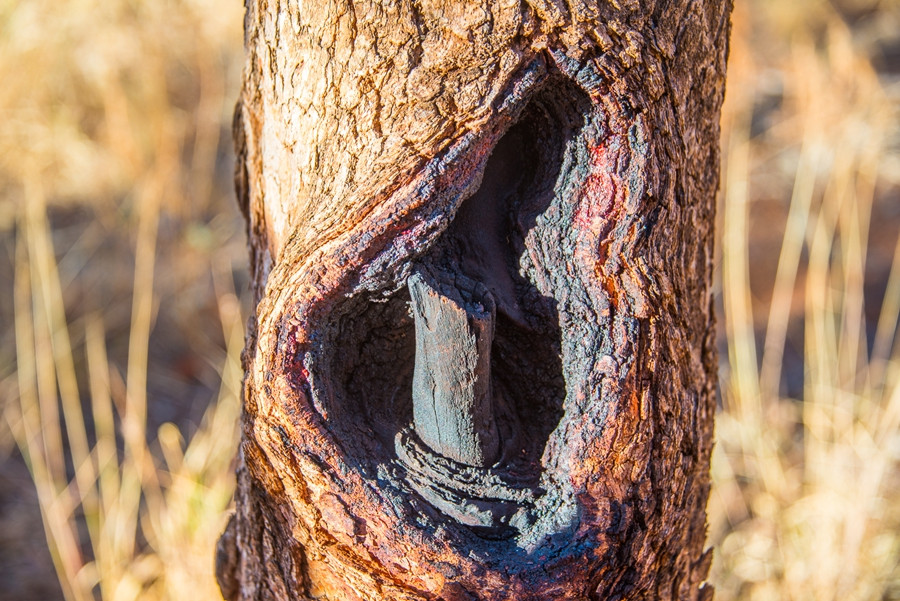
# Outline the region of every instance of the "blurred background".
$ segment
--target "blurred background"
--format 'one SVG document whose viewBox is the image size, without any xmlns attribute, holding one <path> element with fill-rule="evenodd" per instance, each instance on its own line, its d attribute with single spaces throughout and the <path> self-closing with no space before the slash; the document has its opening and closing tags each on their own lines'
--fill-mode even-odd
<svg viewBox="0 0 900 601">
<path fill-rule="evenodd" d="M 0 392 L 0 600 L 113 600 L 220 599 L 212 574 L 214 542 L 224 526 L 232 492 L 248 277 L 244 229 L 232 192 L 231 114 L 242 67 L 242 8 L 237 0 L 0 0 L 0 283 Z M 709 543 L 716 548 L 711 577 L 719 600 L 900 600 L 900 229 L 900 0 L 739 0 L 735 11 L 723 129 L 716 295 L 719 305 L 721 394 L 709 511 Z"/>
</svg>

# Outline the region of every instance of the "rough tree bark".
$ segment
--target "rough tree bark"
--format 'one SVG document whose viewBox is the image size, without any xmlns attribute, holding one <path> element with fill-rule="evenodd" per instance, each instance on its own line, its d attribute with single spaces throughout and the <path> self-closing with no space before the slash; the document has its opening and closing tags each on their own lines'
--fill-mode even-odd
<svg viewBox="0 0 900 601">
<path fill-rule="evenodd" d="M 718 181 L 718 118 L 724 87 L 730 2 L 719 0 L 326 0 L 300 5 L 294 0 L 247 0 L 245 81 L 235 120 L 238 198 L 248 222 L 255 307 L 245 351 L 245 406 L 235 513 L 219 545 L 216 571 L 228 600 L 327 599 L 331 600 L 710 599 L 713 590 L 704 583 L 712 554 L 704 549 L 716 369 L 711 293 L 714 197 Z"/>
</svg>

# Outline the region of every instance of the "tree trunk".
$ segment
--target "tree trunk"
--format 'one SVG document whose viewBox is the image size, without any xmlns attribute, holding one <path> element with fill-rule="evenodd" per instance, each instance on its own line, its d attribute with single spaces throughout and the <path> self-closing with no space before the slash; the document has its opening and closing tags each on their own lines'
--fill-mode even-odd
<svg viewBox="0 0 900 601">
<path fill-rule="evenodd" d="M 235 513 L 219 545 L 218 578 L 228 600 L 326 599 L 331 600 L 711 599 L 712 589 L 704 584 L 712 554 L 703 550 L 717 372 L 711 294 L 714 200 L 718 179 L 718 115 L 723 94 L 730 2 L 717 0 L 328 1 L 247 0 L 245 81 L 235 120 L 238 197 L 248 222 L 256 315 L 250 324 L 245 356 L 244 416 Z"/>
</svg>

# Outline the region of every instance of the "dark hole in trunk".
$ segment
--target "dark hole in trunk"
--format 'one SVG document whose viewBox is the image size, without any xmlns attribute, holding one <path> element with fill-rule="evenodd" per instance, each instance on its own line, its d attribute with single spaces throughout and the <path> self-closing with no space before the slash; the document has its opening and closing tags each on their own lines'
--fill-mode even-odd
<svg viewBox="0 0 900 601">
<path fill-rule="evenodd" d="M 516 122 L 499 141 L 487 162 L 480 188 L 462 204 L 446 230 L 416 262 L 415 270 L 426 270 L 453 290 L 458 277 L 461 287 L 482 286 L 490 297 L 492 330 L 489 365 L 492 426 L 482 428 L 486 451 L 474 453 L 439 452 L 427 444 L 434 436 L 416 433 L 414 403 L 436 386 L 431 379 L 414 393 L 414 370 L 423 368 L 421 339 L 418 351 L 414 302 L 406 285 L 388 300 L 356 297 L 335 311 L 326 347 L 332 380 L 318 389 L 328 395 L 329 417 L 337 437 L 365 474 L 375 478 L 380 466 L 399 460 L 408 472 L 407 479 L 423 497 L 448 515 L 486 535 L 511 534 L 530 522 L 520 514 L 542 493 L 539 483 L 547 439 L 561 420 L 567 388 L 563 374 L 558 294 L 541 274 L 565 270 L 565 264 L 544 265 L 545 257 L 561 258 L 560 249 L 548 248 L 566 226 L 564 201 L 559 198 L 579 167 L 574 143 L 590 107 L 587 98 L 572 82 L 552 79 L 531 101 Z M 448 331 L 428 334 L 439 348 L 442 336 L 458 336 Z M 455 471 L 463 471 L 467 486 L 454 487 Z M 408 450 L 401 449 L 403 436 L 415 438 Z M 437 418 L 434 427 L 450 429 L 446 419 Z M 484 481 L 482 495 L 470 487 Z M 414 459 L 419 451 L 437 458 Z M 475 381 L 487 374 L 471 372 Z M 453 365 L 444 373 L 457 373 Z"/>
</svg>

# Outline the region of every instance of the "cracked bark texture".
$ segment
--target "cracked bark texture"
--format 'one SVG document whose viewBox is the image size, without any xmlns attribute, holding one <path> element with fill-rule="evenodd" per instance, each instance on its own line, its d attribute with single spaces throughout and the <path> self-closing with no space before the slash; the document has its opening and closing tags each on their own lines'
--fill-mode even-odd
<svg viewBox="0 0 900 601">
<path fill-rule="evenodd" d="M 712 555 L 704 546 L 716 373 L 711 294 L 714 200 L 718 179 L 718 140 L 731 2 L 716 0 L 496 0 L 334 1 L 246 0 L 244 85 L 235 115 L 237 197 L 247 220 L 255 307 L 243 359 L 246 372 L 236 511 L 217 548 L 217 575 L 227 600 L 325 599 L 329 600 L 710 599 L 713 589 L 704 583 Z M 410 430 L 415 334 L 407 282 L 419 263 L 476 279 L 497 301 L 496 333 L 489 360 L 503 457 L 490 469 L 415 459 L 403 445 Z M 486 500 L 506 495 L 503 508 L 487 507 L 489 529 L 462 523 L 452 507 L 481 486 Z"/>
</svg>

